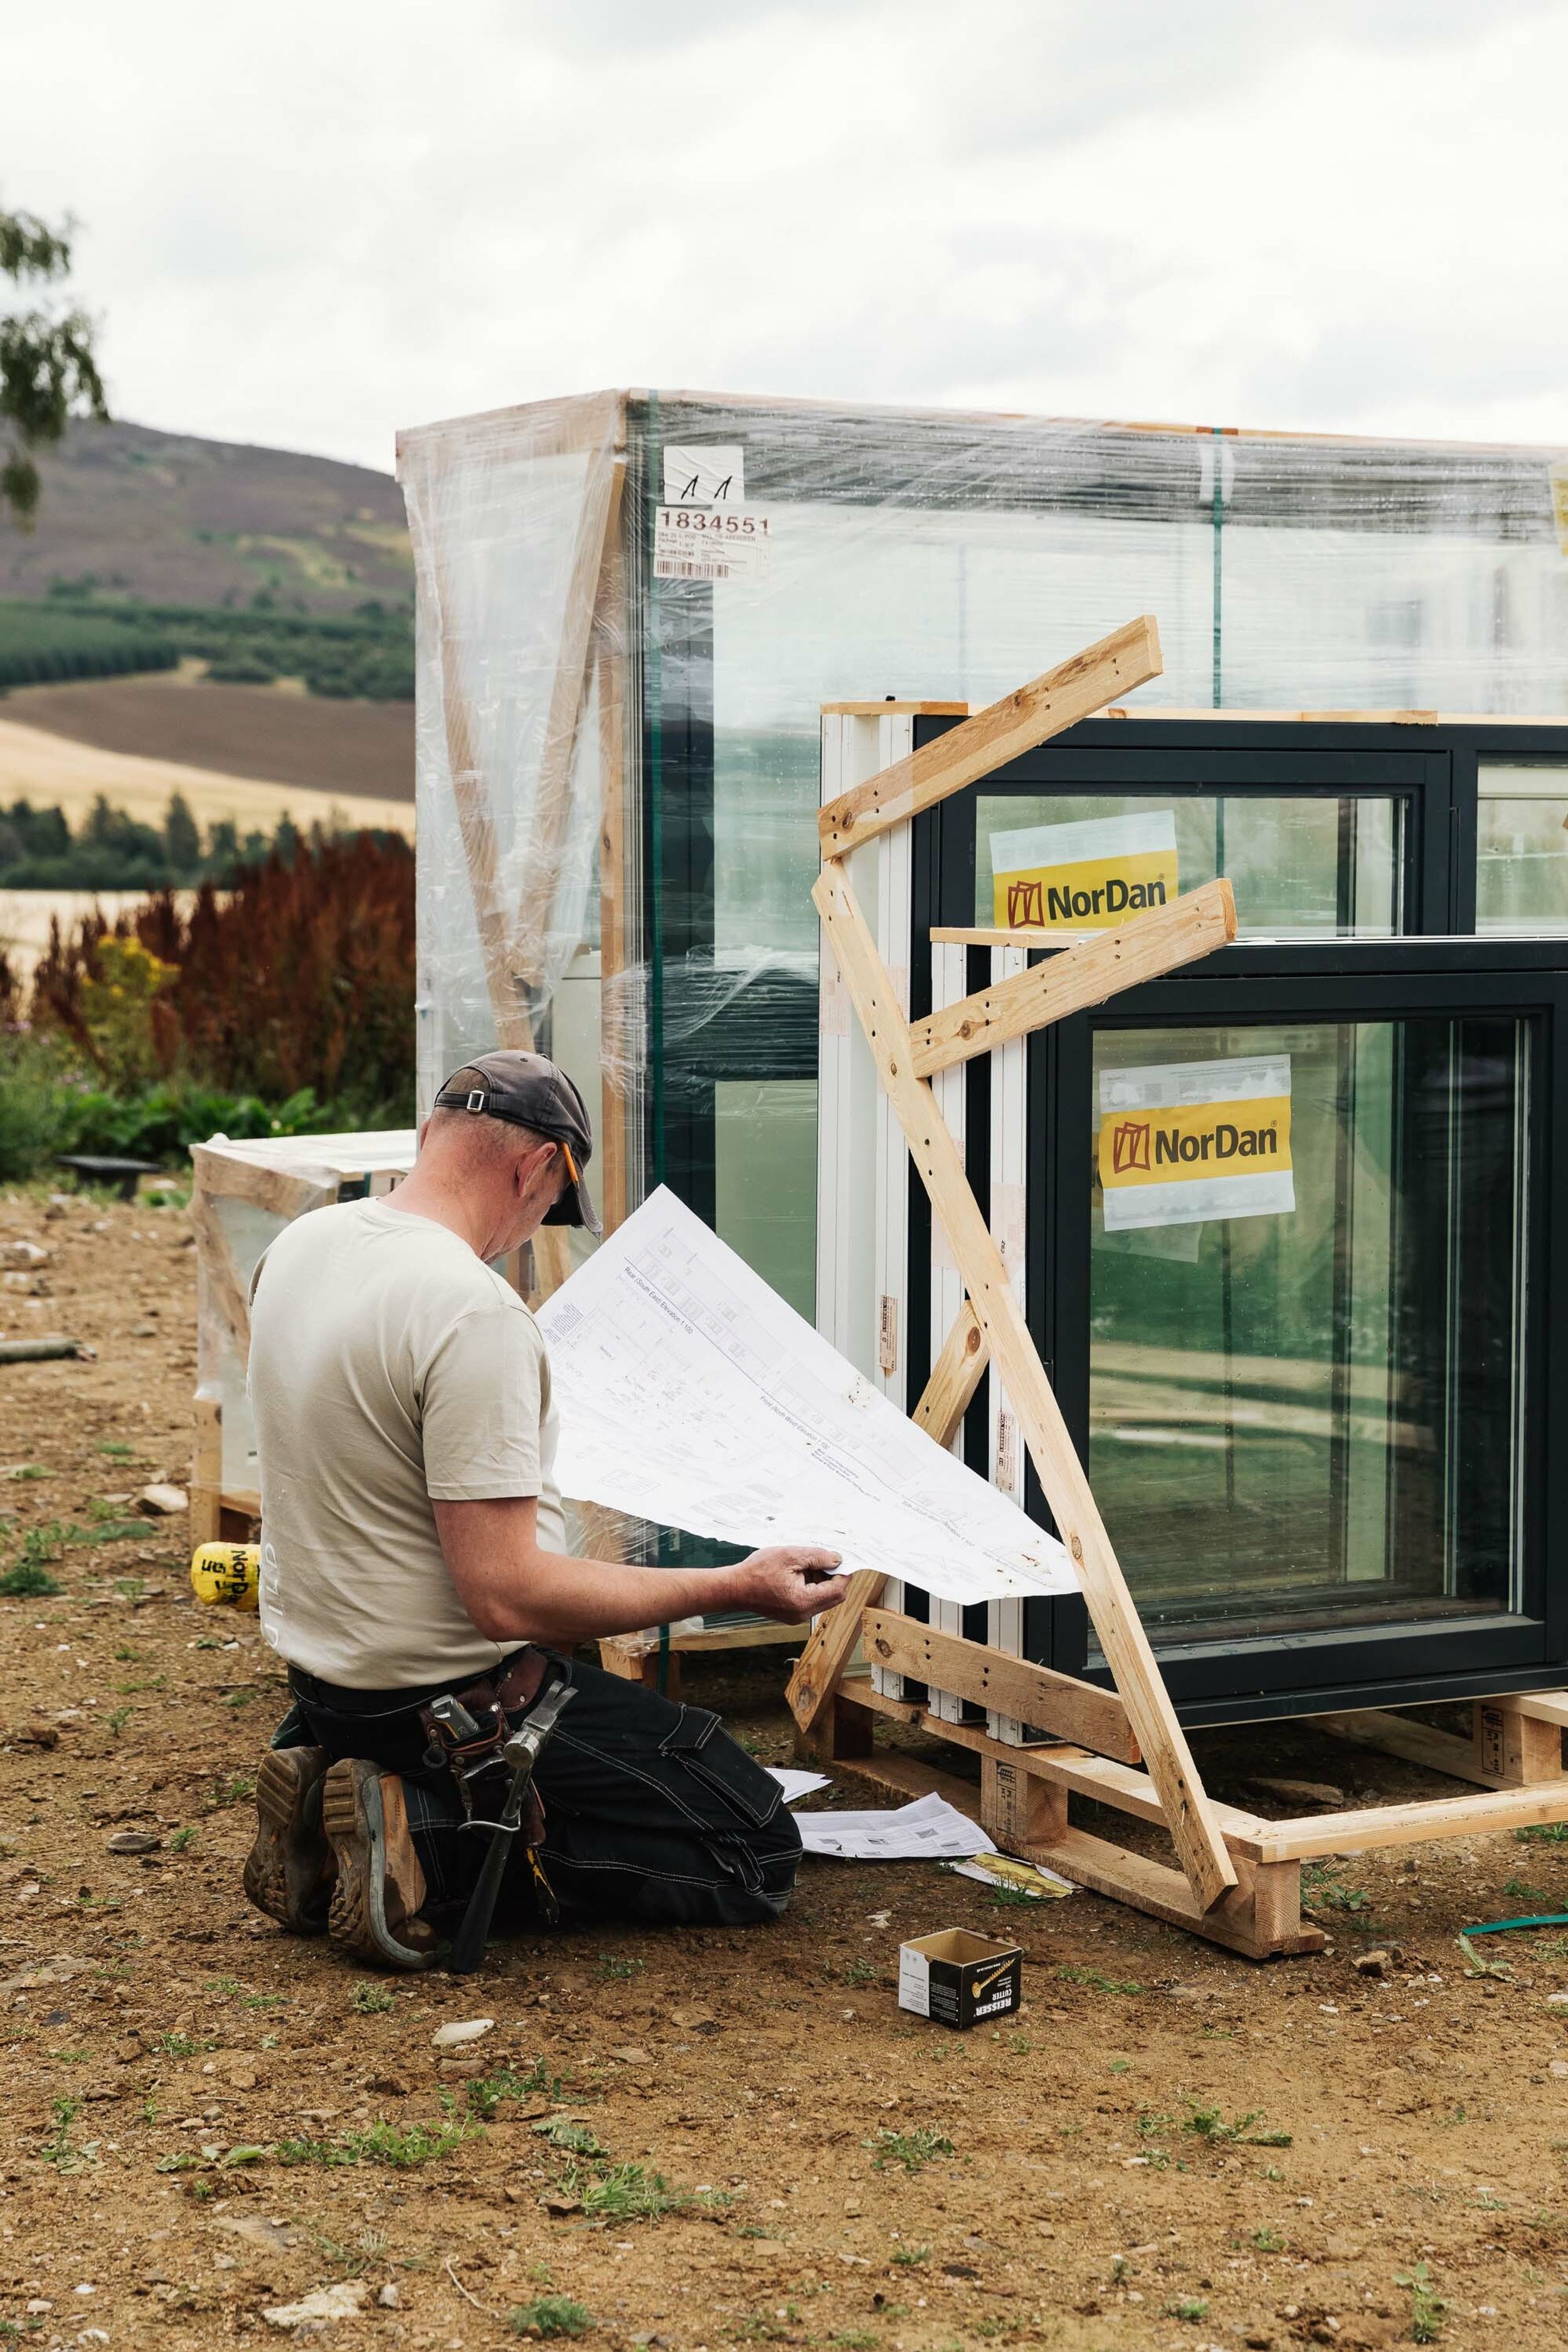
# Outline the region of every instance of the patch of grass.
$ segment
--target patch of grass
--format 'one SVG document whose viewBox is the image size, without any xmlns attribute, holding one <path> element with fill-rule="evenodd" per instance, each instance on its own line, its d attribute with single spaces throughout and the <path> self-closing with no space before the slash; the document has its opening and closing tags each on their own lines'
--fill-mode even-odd
<svg viewBox="0 0 1568 2352">
<path fill-rule="evenodd" d="M 1305 1908 L 1338 1910 L 1352 1914 L 1369 1912 L 1373 1908 L 1372 1898 L 1364 1890 L 1346 1886 L 1335 1874 L 1334 1866 L 1322 1864 L 1306 1864 L 1302 1872 L 1302 1902 Z"/>
<path fill-rule="evenodd" d="M 549 2295 L 512 2309 L 508 2315 L 508 2322 L 516 2335 L 539 2338 L 578 2337 L 589 2331 L 595 2324 L 583 2303 L 565 2295 Z"/>
<path fill-rule="evenodd" d="M 410 2168 L 449 2156 L 478 2126 L 466 2117 L 453 2117 L 437 2128 L 416 2123 L 402 2129 L 384 2121 L 331 2140 L 292 2138 L 279 2141 L 274 2151 L 278 2162 L 287 2166 L 310 2165 L 331 2168 L 369 2162 L 397 2168 Z"/>
<path fill-rule="evenodd" d="M 128 1444 L 115 1441 L 100 1442 L 97 1448 L 98 1454 L 118 1460 L 129 1460 L 136 1458 L 136 1449 Z"/>
<path fill-rule="evenodd" d="M 81 1547 L 147 1538 L 151 1532 L 149 1520 L 143 1518 L 115 1518 L 87 1526 L 73 1523 L 64 1530 L 63 1540 L 68 1546 Z"/>
<path fill-rule="evenodd" d="M 1228 2122 L 1219 2107 L 1207 2107 L 1188 2099 L 1189 2115 L 1181 2125 L 1182 2132 L 1216 2145 L 1241 2145 L 1268 2147 L 1288 2147 L 1293 2144 L 1291 2134 L 1277 2131 L 1255 2132 L 1252 2127 L 1266 2121 L 1261 2111 L 1249 2111 Z"/>
<path fill-rule="evenodd" d="M 1548 1893 L 1529 1885 L 1516 1874 L 1505 1883 L 1502 1891 L 1503 1896 L 1536 1906 L 1546 1906 L 1553 1899 Z"/>
<path fill-rule="evenodd" d="M 534 2131 L 544 2138 L 549 2146 L 583 2157 L 600 2157 L 608 2153 L 590 2126 L 559 2116 L 534 2125 Z M 470 2096 L 479 2084 L 470 2084 Z"/>
<path fill-rule="evenodd" d="M 1568 1843 L 1568 1821 L 1560 1821 L 1521 1827 L 1514 1832 L 1515 1841 L 1522 1843 Z"/>
<path fill-rule="evenodd" d="M 919 2126 L 908 2133 L 899 2133 L 885 2127 L 879 2128 L 874 2140 L 863 2143 L 875 2150 L 873 2168 L 880 2170 L 891 2165 L 900 2165 L 911 2175 L 937 2158 L 954 2154 L 951 2141 L 930 2126 Z"/>
<path fill-rule="evenodd" d="M 850 1964 L 846 1973 L 845 1982 L 848 1988 L 862 1989 L 879 1981 L 879 1971 L 874 1961 L 862 1955 L 856 1958 Z"/>
<path fill-rule="evenodd" d="M 216 1776 L 204 1804 L 204 1810 L 209 1812 L 228 1808 L 247 1801 L 255 1794 L 255 1780 L 253 1776 L 241 1772 Z"/>
<path fill-rule="evenodd" d="M 236 1711 L 247 1707 L 259 1694 L 254 1686 L 244 1686 L 226 1693 L 223 1704 L 230 1709 Z"/>
<path fill-rule="evenodd" d="M 1055 1972 L 1059 1980 L 1081 1984 L 1104 1993 L 1131 1996 L 1142 1994 L 1146 1989 L 1137 1980 L 1118 1980 L 1089 1968 L 1063 1965 Z"/>
<path fill-rule="evenodd" d="M 39 1562 L 24 1558 L 0 1575 L 0 1597 L 23 1599 L 58 1596 L 64 1589 Z"/>
<path fill-rule="evenodd" d="M 1395 2284 L 1410 2290 L 1412 2300 L 1410 2332 L 1412 2340 L 1418 2344 L 1430 2344 L 1438 2341 L 1447 2305 L 1436 2293 L 1426 2263 L 1422 2262 L 1414 2265 L 1410 2273 L 1396 2273 Z"/>
<path fill-rule="evenodd" d="M 560 2078 L 552 2078 L 548 2084 L 539 2079 L 542 2061 L 526 2074 L 520 2074 L 508 2066 L 502 2066 L 490 2074 L 474 2079 L 467 2085 L 469 2107 L 487 2120 L 493 2116 L 503 2103 L 537 2095 L 542 2089 L 551 2096 L 558 2095 L 561 2086 Z"/>
<path fill-rule="evenodd" d="M 187 2033 L 170 2031 L 155 2038 L 150 2046 L 155 2053 L 182 2059 L 208 2054 L 219 2046 L 216 2041 L 197 2040 Z"/>
<path fill-rule="evenodd" d="M 633 1978 L 643 1969 L 645 1963 L 639 1958 L 600 1954 L 596 1974 L 607 1980 L 626 1980 Z"/>
<path fill-rule="evenodd" d="M 29 1464 L 17 1464 L 0 1471 L 0 1477 L 14 1483 L 31 1483 L 51 1479 L 56 1474 L 39 1465 Z"/>
<path fill-rule="evenodd" d="M 830 2344 L 846 2347 L 847 2352 L 873 2352 L 879 2340 L 876 2334 L 869 2330 L 848 2330 L 834 2333 L 829 2339 Z"/>
<path fill-rule="evenodd" d="M 192 1843 L 197 1834 L 194 1825 L 184 1825 L 172 1834 L 168 1841 L 170 1852 L 183 1852 Z"/>
<path fill-rule="evenodd" d="M 1286 2250 L 1287 2241 L 1282 2233 L 1269 2225 L 1265 2225 L 1252 2234 L 1251 2243 L 1258 2251 L 1268 2252 L 1281 2252 Z"/>
<path fill-rule="evenodd" d="M 1164 2305 L 1165 2315 L 1184 2321 L 1196 2323 L 1206 2317 L 1209 2307 L 1208 2301 L 1200 2297 L 1177 2297 Z"/>
<path fill-rule="evenodd" d="M 361 1979 L 353 1985 L 350 1998 L 351 2008 L 358 2014 L 368 2015 L 390 2012 L 395 2006 L 395 1997 L 391 1989 L 372 1979 Z"/>
<path fill-rule="evenodd" d="M 91 2162 L 90 2153 L 74 2147 L 69 2130 L 82 2105 L 79 2097 L 61 2095 L 53 2100 L 51 2111 L 55 2126 L 53 2135 L 40 2150 L 42 2160 L 61 2172 L 74 2172 L 82 2168 L 84 2162 Z"/>
<path fill-rule="evenodd" d="M 118 1737 L 131 1716 L 132 1710 L 127 1707 L 122 1707 L 111 1711 L 105 1719 L 107 1727 L 111 1736 Z"/>
<path fill-rule="evenodd" d="M 628 2162 L 588 2172 L 575 2165 L 570 2166 L 562 2184 L 567 2194 L 580 2199 L 585 2217 L 616 2222 L 654 2221 L 671 2213 L 727 2206 L 731 2200 L 723 2193 L 671 2187 L 663 2175 L 637 2163 Z"/>
<path fill-rule="evenodd" d="M 900 2247 L 895 2250 L 891 2258 L 894 2264 L 906 2267 L 916 2267 L 929 2260 L 931 2251 L 930 2244 L 922 2244 L 917 2247 Z"/>
</svg>

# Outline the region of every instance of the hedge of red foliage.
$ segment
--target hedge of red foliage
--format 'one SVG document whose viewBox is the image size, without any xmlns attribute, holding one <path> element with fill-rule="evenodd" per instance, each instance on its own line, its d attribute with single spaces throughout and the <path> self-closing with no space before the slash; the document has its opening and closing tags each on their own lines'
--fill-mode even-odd
<svg viewBox="0 0 1568 2352">
<path fill-rule="evenodd" d="M 35 973 L 31 1013 L 35 1027 L 55 1026 L 87 1045 L 81 1013 L 81 982 L 96 973 L 98 943 L 109 933 L 136 938 L 178 974 L 152 1009 L 157 1061 L 165 1076 L 185 1073 L 210 1085 L 276 1102 L 310 1087 L 321 1100 L 413 1110 L 416 866 L 412 847 L 397 835 L 362 834 L 305 845 L 243 871 L 231 888 L 202 887 L 186 914 L 173 892 L 157 893 L 110 927 L 100 916 L 87 917 L 64 941 L 57 930 Z"/>
</svg>

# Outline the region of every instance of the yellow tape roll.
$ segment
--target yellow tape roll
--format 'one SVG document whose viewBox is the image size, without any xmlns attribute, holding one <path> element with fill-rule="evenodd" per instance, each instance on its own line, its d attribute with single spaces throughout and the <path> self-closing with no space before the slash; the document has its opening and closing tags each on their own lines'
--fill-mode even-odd
<svg viewBox="0 0 1568 2352">
<path fill-rule="evenodd" d="M 256 1545 L 214 1542 L 200 1546 L 193 1555 L 190 1572 L 193 1590 L 198 1601 L 207 1604 L 224 1604 L 249 1610 L 257 1610 L 260 1550 Z"/>
</svg>

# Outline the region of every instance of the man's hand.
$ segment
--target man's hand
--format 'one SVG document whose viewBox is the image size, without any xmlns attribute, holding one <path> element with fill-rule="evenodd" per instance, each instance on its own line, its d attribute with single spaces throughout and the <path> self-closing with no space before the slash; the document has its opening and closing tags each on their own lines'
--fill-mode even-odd
<svg viewBox="0 0 1568 2352">
<path fill-rule="evenodd" d="M 826 1572 L 839 1567 L 840 1554 L 813 1546 L 787 1545 L 759 1549 L 728 1572 L 736 1581 L 735 1606 L 752 1610 L 777 1622 L 793 1623 L 838 1606 L 844 1598 L 845 1579 Z"/>
</svg>

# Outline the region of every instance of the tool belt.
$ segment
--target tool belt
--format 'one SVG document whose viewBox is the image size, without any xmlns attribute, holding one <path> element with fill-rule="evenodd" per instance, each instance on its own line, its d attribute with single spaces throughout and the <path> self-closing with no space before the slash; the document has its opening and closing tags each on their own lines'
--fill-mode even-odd
<svg viewBox="0 0 1568 2352">
<path fill-rule="evenodd" d="M 430 1769 L 449 1769 L 458 1790 L 468 1822 L 475 1822 L 475 1783 L 504 1766 L 501 1749 L 547 1682 L 550 1662 L 542 1652 L 529 1645 L 499 1670 L 423 1703 L 417 1711 L 427 1738 L 425 1762 Z M 527 1792 L 521 1839 L 531 1851 L 543 1843 L 545 1819 L 542 1801 L 531 1784 Z M 474 1726 L 474 1736 L 468 1736 L 464 1717 Z M 481 1799 L 492 1792 L 481 1789 Z"/>
</svg>

